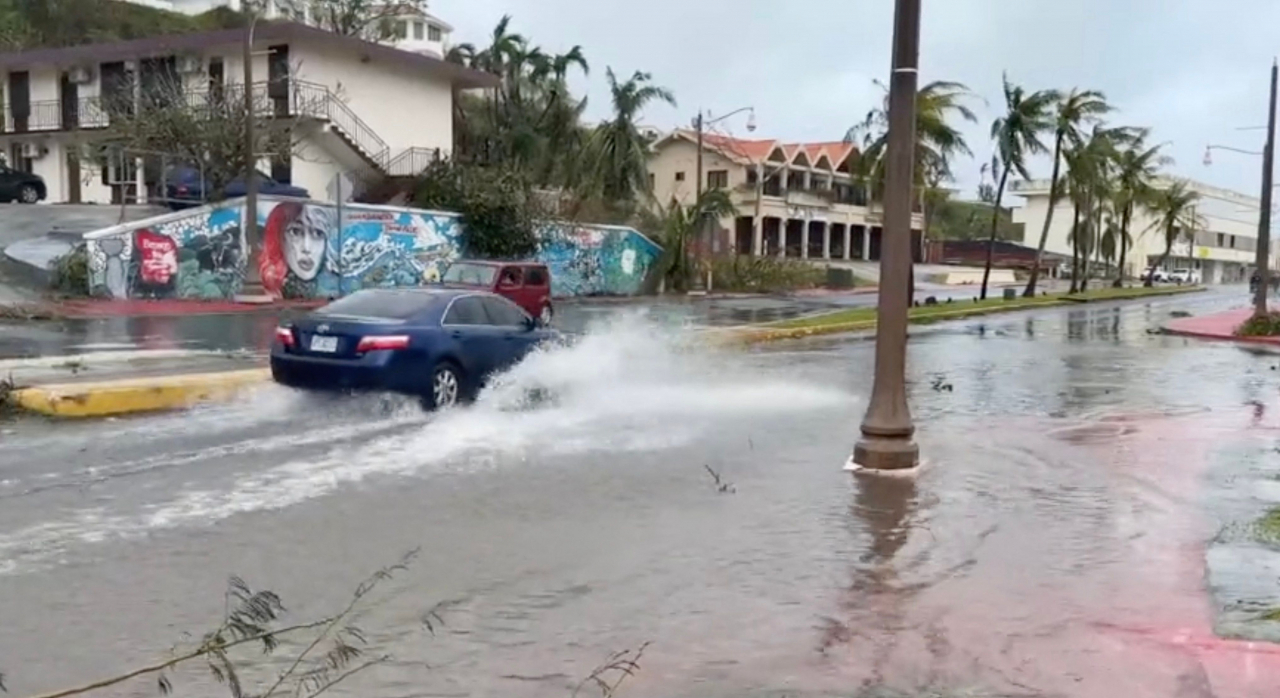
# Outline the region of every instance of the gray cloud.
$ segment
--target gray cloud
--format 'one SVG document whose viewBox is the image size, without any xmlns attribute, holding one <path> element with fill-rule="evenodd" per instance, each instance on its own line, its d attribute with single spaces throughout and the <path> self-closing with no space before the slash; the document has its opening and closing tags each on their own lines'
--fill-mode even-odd
<svg viewBox="0 0 1280 698">
<path fill-rule="evenodd" d="M 989 159 L 988 127 L 1001 105 L 1000 72 L 1029 88 L 1100 88 L 1119 109 L 1115 122 L 1152 127 L 1155 141 L 1169 141 L 1174 173 L 1254 194 L 1261 162 L 1248 156 L 1223 153 L 1209 169 L 1201 164 L 1204 146 L 1210 142 L 1260 150 L 1261 132 L 1238 132 L 1234 128 L 1265 123 L 1268 68 L 1279 48 L 1280 4 L 1272 0 L 1078 0 L 1064 3 L 1041 0 L 925 0 L 920 78 L 963 81 L 981 97 L 974 105 L 982 122 L 966 130 L 977 160 L 956 166 L 964 188 L 976 184 L 978 163 Z M 514 15 L 513 27 L 550 51 L 581 44 L 592 64 L 592 76 L 577 86 L 590 96 L 589 118 L 603 118 L 609 113 L 603 68 L 611 65 L 620 76 L 642 69 L 676 92 L 680 108 L 652 108 L 644 122 L 663 128 L 686 124 L 700 106 L 719 114 L 748 104 L 757 107 L 758 137 L 788 140 L 836 140 L 883 96 L 872 80 L 887 76 L 892 25 L 892 0 L 649 0 L 639 3 L 610 0 L 432 0 L 432 11 L 456 26 L 455 39 L 482 45 L 503 13 Z M 743 121 L 730 121 L 724 131 L 747 136 Z"/>
</svg>

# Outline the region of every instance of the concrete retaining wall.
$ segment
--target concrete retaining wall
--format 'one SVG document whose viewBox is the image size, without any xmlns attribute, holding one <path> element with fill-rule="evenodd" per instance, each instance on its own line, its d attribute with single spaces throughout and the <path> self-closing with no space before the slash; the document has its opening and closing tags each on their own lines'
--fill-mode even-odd
<svg viewBox="0 0 1280 698">
<path fill-rule="evenodd" d="M 339 208 L 332 204 L 275 197 L 260 197 L 257 214 L 263 245 L 259 270 L 265 287 L 275 296 L 287 298 L 333 298 L 365 288 L 415 286 L 437 280 L 447 265 L 460 257 L 462 229 L 458 214 L 397 207 L 350 204 Z M 244 200 L 237 199 L 95 231 L 84 235 L 89 255 L 91 295 L 109 298 L 169 297 L 207 299 L 231 298 L 239 292 L 244 278 L 246 245 L 243 236 Z M 545 262 L 551 270 L 554 296 L 631 295 L 639 292 L 648 270 L 662 250 L 634 229 L 614 226 L 578 225 L 557 222 L 546 225 L 535 261 Z"/>
</svg>

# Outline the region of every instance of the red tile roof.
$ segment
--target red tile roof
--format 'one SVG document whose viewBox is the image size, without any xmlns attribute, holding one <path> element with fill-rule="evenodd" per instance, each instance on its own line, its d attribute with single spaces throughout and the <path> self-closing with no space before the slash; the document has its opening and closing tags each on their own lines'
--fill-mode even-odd
<svg viewBox="0 0 1280 698">
<path fill-rule="evenodd" d="M 814 166 L 824 154 L 829 159 L 833 168 L 838 167 L 841 162 L 857 150 L 853 144 L 839 141 L 808 143 L 781 143 L 775 140 L 752 140 L 735 138 L 718 134 L 703 133 L 703 141 L 706 146 L 720 152 L 731 159 L 753 163 L 763 162 L 778 148 L 782 149 L 788 163 L 794 161 L 797 154 L 803 150 L 810 165 Z M 696 141 L 696 133 L 689 130 L 679 130 L 673 135 L 692 141 Z"/>
</svg>

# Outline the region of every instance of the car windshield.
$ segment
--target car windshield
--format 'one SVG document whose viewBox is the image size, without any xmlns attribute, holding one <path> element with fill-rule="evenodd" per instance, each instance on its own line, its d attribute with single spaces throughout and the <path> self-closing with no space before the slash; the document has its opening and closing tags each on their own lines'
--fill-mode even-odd
<svg viewBox="0 0 1280 698">
<path fill-rule="evenodd" d="M 446 283 L 488 287 L 492 285 L 498 269 L 491 265 L 468 263 L 463 262 L 451 265 L 444 274 L 442 281 Z"/>
<path fill-rule="evenodd" d="M 317 315 L 349 316 L 405 320 L 429 308 L 437 299 L 434 294 L 420 291 L 367 290 L 358 292 L 323 307 L 316 311 Z"/>
</svg>

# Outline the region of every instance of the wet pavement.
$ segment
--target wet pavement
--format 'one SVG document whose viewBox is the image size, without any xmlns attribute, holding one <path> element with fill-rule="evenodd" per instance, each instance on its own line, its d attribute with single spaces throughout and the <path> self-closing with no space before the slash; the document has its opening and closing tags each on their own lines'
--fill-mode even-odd
<svg viewBox="0 0 1280 698">
<path fill-rule="evenodd" d="M 871 342 L 831 338 L 771 346 L 745 353 L 690 348 L 675 317 L 645 321 L 622 306 L 592 314 L 622 318 L 593 326 L 578 344 L 533 357 L 472 407 L 432 417 L 395 398 L 320 400 L 269 387 L 243 402 L 158 417 L 70 425 L 24 419 L 0 427 L 0 669 L 17 696 L 74 684 L 162 656 L 187 633 L 197 636 L 219 620 L 229 573 L 279 592 L 295 622 L 334 611 L 364 575 L 421 545 L 418 563 L 386 587 L 361 623 L 373 643 L 396 657 L 332 694 L 392 696 L 564 696 L 611 653 L 652 641 L 625 691 L 636 696 L 899 695 L 871 689 L 952 691 L 951 695 L 1183 698 L 1274 696 L 1280 681 L 1280 649 L 1247 639 L 1269 636 L 1280 624 L 1258 618 L 1280 603 L 1280 557 L 1251 524 L 1280 500 L 1280 354 L 1148 333 L 1177 310 L 1204 311 L 1238 304 L 1243 294 L 1227 291 L 1133 303 L 1031 311 L 932 326 L 910 340 L 910 394 L 926 465 L 917 478 L 852 478 L 842 471 L 870 390 Z M 183 696 L 222 694 L 205 672 L 171 675 Z M 534 385 L 553 388 L 559 401 L 533 410 L 519 400 Z M 444 600 L 443 625 L 433 637 L 420 624 L 422 612 Z M 144 680 L 105 695 L 153 695 L 154 681 Z M 249 680 L 281 667 L 250 654 Z M 704 466 L 718 471 L 734 492 L 718 492 Z"/>
<path fill-rule="evenodd" d="M 94 351 L 180 349 L 215 351 L 267 351 L 281 315 L 271 311 L 233 315 L 208 315 L 117 317 L 43 322 L 0 322 L 0 359 L 85 353 Z M 870 307 L 878 301 L 875 292 L 798 295 L 692 298 L 658 298 L 561 301 L 557 306 L 556 326 L 567 333 L 580 333 L 597 320 L 625 311 L 641 311 L 650 323 L 668 328 L 709 327 L 771 322 L 852 307 Z M 922 285 L 917 294 L 920 302 L 929 297 L 966 299 L 976 292 L 971 288 Z"/>
</svg>

